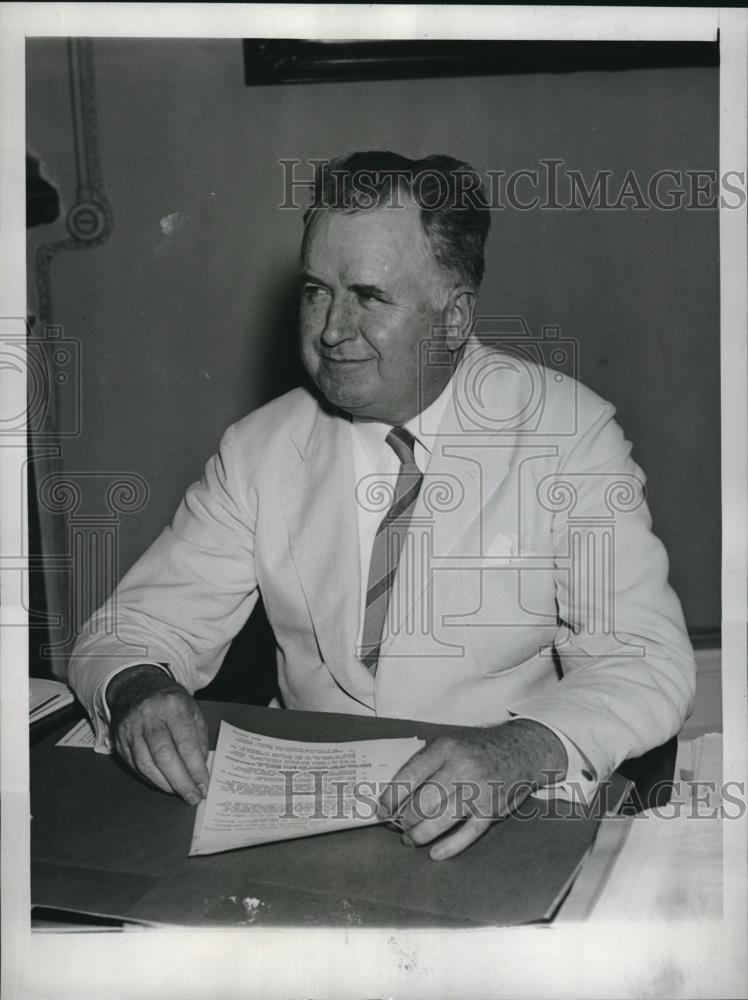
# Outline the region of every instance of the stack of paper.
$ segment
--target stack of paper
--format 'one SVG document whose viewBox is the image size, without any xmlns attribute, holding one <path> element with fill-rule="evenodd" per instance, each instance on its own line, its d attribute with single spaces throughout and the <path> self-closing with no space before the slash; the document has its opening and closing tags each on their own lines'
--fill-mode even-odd
<svg viewBox="0 0 748 1000">
<path fill-rule="evenodd" d="M 561 920 L 583 920 L 593 916 L 599 920 L 683 920 L 698 914 L 700 919 L 720 918 L 722 910 L 722 821 L 724 813 L 722 791 L 722 736 L 718 733 L 708 733 L 696 739 L 679 743 L 672 796 L 668 804 L 647 810 L 632 818 L 617 817 L 603 820 L 596 840 L 579 878 L 573 887 L 559 914 Z"/>
<path fill-rule="evenodd" d="M 29 707 L 29 719 L 31 723 L 35 722 L 73 702 L 74 697 L 70 689 L 64 683 L 46 679 L 30 678 Z"/>
</svg>

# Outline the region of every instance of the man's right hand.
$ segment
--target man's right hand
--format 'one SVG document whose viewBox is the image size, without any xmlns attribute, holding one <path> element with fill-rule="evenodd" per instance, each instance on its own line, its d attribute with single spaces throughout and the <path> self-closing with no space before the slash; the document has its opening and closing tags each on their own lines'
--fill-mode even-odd
<svg viewBox="0 0 748 1000">
<path fill-rule="evenodd" d="M 129 668 L 114 676 L 107 686 L 106 698 L 111 714 L 111 732 L 115 748 L 129 766 L 161 790 L 180 795 L 189 805 L 195 805 L 206 795 L 209 777 L 205 761 L 209 748 L 206 722 L 197 703 L 188 692 L 157 666 L 143 664 Z"/>
</svg>

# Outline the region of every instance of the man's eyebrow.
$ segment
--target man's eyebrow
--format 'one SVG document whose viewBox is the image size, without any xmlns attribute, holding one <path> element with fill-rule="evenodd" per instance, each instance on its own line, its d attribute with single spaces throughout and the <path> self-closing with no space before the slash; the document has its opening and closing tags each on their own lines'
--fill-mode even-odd
<svg viewBox="0 0 748 1000">
<path fill-rule="evenodd" d="M 355 283 L 348 285 L 349 289 L 357 294 L 367 295 L 383 299 L 389 299 L 388 294 L 382 289 L 380 287 L 373 284 L 361 283 Z"/>
<path fill-rule="evenodd" d="M 327 287 L 324 281 L 307 271 L 302 271 L 299 276 L 300 283 L 309 282 Z"/>
</svg>

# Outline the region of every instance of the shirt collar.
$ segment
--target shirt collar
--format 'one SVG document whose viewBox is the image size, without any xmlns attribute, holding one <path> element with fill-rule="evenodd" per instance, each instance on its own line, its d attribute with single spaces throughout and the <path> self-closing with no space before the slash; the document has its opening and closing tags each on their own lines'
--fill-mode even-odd
<svg viewBox="0 0 748 1000">
<path fill-rule="evenodd" d="M 371 468 L 375 469 L 379 467 L 386 437 L 391 429 L 391 425 L 375 421 L 359 420 L 351 417 L 351 426 L 366 454 Z"/>
<path fill-rule="evenodd" d="M 452 378 L 450 380 L 437 398 L 424 410 L 409 421 L 404 425 L 430 454 L 433 452 L 434 445 L 440 428 L 447 404 L 452 392 Z"/>
<path fill-rule="evenodd" d="M 403 425 L 423 447 L 428 453 L 432 453 L 441 423 L 452 389 L 452 380 L 450 379 L 443 391 L 427 408 Z M 378 464 L 388 434 L 392 428 L 391 424 L 375 421 L 358 420 L 352 417 L 352 425 L 373 466 Z"/>
</svg>

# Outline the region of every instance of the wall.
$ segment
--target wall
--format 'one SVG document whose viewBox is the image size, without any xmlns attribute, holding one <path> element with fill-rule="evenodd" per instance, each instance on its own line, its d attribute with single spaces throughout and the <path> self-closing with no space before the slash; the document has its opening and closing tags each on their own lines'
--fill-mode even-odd
<svg viewBox="0 0 748 1000">
<path fill-rule="evenodd" d="M 65 444 L 64 463 L 69 470 L 137 471 L 151 486 L 146 508 L 121 520 L 120 563 L 123 572 L 168 520 L 187 484 L 197 476 L 227 424 L 295 382 L 293 273 L 301 228 L 300 212 L 277 210 L 282 193 L 278 159 L 323 157 L 356 148 L 390 147 L 414 156 L 438 150 L 468 159 L 479 171 L 537 167 L 541 158 L 559 158 L 591 179 L 596 169 L 611 169 L 619 184 L 629 168 L 645 179 L 659 169 L 717 169 L 717 70 L 701 68 L 499 76 L 490 78 L 246 88 L 240 41 L 97 40 L 94 46 L 101 163 L 115 228 L 105 246 L 57 256 L 52 268 L 56 318 L 82 345 L 83 433 Z M 620 420 L 648 477 L 655 529 L 671 552 L 672 576 L 692 627 L 714 626 L 720 619 L 718 259 L 715 211 L 513 211 L 495 212 L 481 306 L 484 314 L 522 314 L 533 332 L 550 323 L 578 342 L 581 379 L 618 406 Z M 75 196 L 65 42 L 34 38 L 28 45 L 28 143 L 62 193 L 61 221 L 32 231 L 30 247 L 64 234 L 63 215 Z M 179 212 L 183 227 L 165 235 L 160 220 Z"/>
</svg>

